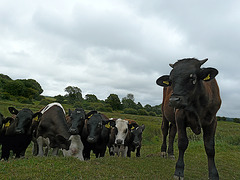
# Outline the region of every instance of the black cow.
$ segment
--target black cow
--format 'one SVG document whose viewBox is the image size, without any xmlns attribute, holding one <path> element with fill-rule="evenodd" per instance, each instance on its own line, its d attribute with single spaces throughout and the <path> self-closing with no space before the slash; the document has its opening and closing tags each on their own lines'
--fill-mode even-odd
<svg viewBox="0 0 240 180">
<path fill-rule="evenodd" d="M 16 119 L 8 118 L 8 121 L 12 121 L 12 122 L 9 127 L 4 130 L 5 132 L 1 135 L 2 151 L 1 159 L 7 160 L 9 159 L 10 151 L 12 150 L 14 154 L 16 154 L 15 158 L 20 158 L 20 156 L 24 156 L 25 152 L 31 141 L 32 137 L 32 131 L 31 127 L 32 123 L 34 117 L 40 115 L 38 112 L 34 114 L 30 109 L 25 108 L 19 111 L 13 107 L 8 108 L 11 114 L 16 115 L 15 118 Z"/>
<path fill-rule="evenodd" d="M 104 115 L 100 113 L 94 112 L 89 119 L 86 119 L 81 138 L 82 138 L 83 146 L 84 144 L 83 156 L 85 160 L 89 160 L 90 159 L 90 155 L 91 149 L 96 156 L 96 158 L 100 157 L 104 157 L 107 145 L 109 140 L 110 126 L 108 128 L 107 124 L 110 122 L 108 118 Z"/>
<path fill-rule="evenodd" d="M 81 108 L 77 108 L 73 111 L 72 112 L 69 108 L 69 115 L 67 119 L 67 121 L 69 128 L 69 133 L 72 135 L 77 135 L 77 134 L 81 135 L 82 133 L 82 129 L 83 129 L 86 117 L 90 116 L 88 115 L 86 115 L 85 111 Z"/>
<path fill-rule="evenodd" d="M 221 105 L 221 101 L 219 93 L 219 89 L 215 77 L 219 72 L 213 68 L 200 68 L 207 60 L 199 60 L 192 58 L 179 60 L 175 64 L 169 64 L 173 68 L 169 75 L 163 76 L 157 79 L 156 83 L 159 85 L 164 87 L 163 94 L 162 110 L 163 116 L 162 126 L 163 138 L 163 142 L 161 150 L 164 155 L 166 152 L 166 137 L 168 133 L 169 126 L 169 122 L 171 123 L 170 130 L 168 154 L 173 156 L 173 142 L 177 130 L 178 133 L 178 141 L 179 155 L 175 170 L 175 176 L 181 179 L 184 177 L 184 153 L 188 145 L 188 140 L 186 131 L 186 127 L 190 127 L 195 134 L 200 134 L 202 128 L 205 149 L 208 159 L 209 179 L 220 179 L 216 168 L 214 159 L 215 155 L 214 140 L 217 123 L 216 114 Z"/>
<path fill-rule="evenodd" d="M 142 134 L 145 128 L 145 125 L 140 126 L 136 124 L 135 125 L 131 124 L 133 125 L 130 125 L 131 132 L 130 135 L 130 139 L 128 147 L 127 156 L 130 157 L 131 157 L 131 150 L 133 153 L 136 149 L 136 157 L 140 157 L 140 153 L 142 142 Z"/>
<path fill-rule="evenodd" d="M 36 136 L 39 148 L 38 156 L 42 156 L 44 155 L 43 148 L 43 139 L 48 140 L 49 140 L 49 146 L 55 150 L 51 153 L 54 155 L 57 155 L 58 151 L 60 148 L 68 150 L 71 142 L 69 139 L 70 137 L 70 133 L 68 132 L 68 128 L 65 116 L 65 112 L 61 104 L 57 103 L 52 103 L 48 105 L 41 111 L 42 115 L 39 120 L 39 124 L 37 130 Z"/>
</svg>

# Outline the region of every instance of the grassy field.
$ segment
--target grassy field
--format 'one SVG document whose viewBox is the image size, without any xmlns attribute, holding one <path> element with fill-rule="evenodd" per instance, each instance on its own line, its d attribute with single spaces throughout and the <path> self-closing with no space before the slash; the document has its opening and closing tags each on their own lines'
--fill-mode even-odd
<svg viewBox="0 0 240 180">
<path fill-rule="evenodd" d="M 158 179 L 162 180 L 173 179 L 174 169 L 176 160 L 164 159 L 159 156 L 161 142 L 162 142 L 160 129 L 161 121 L 161 117 L 142 116 L 130 115 L 118 113 L 104 113 L 109 117 L 118 117 L 132 119 L 136 120 L 140 124 L 145 124 L 146 128 L 143 134 L 143 144 L 140 158 L 136 158 L 133 152 L 131 158 L 110 157 L 107 151 L 106 156 L 107 157 L 96 159 L 93 155 L 90 161 L 83 162 L 73 158 L 55 157 L 33 157 L 31 154 L 31 144 L 27 150 L 26 159 L 11 159 L 7 162 L 0 162 L 0 179 L 71 179 Z M 227 180 L 240 179 L 240 124 L 229 122 L 224 122 L 220 121 L 218 124 L 216 136 L 216 163 L 221 180 Z M 188 129 L 188 134 L 190 141 L 189 146 L 185 154 L 185 180 L 201 179 L 204 180 L 208 178 L 207 159 L 203 145 L 202 136 L 196 136 Z M 13 106 L 19 108 L 27 107 L 31 109 L 35 112 L 39 110 L 42 106 L 36 105 L 27 105 L 17 104 L 14 102 L 0 102 L 0 112 L 6 116 L 10 115 L 7 110 L 7 106 Z M 175 156 L 178 157 L 177 141 L 175 141 Z M 63 106 L 67 110 L 69 107 Z"/>
</svg>

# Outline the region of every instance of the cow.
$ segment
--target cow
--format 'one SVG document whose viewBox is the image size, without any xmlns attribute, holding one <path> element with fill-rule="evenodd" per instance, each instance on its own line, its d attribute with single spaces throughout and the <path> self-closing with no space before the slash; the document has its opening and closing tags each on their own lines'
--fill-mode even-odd
<svg viewBox="0 0 240 180">
<path fill-rule="evenodd" d="M 129 122 L 126 120 L 124 120 L 120 118 L 115 121 L 114 133 L 115 135 L 114 140 L 115 138 L 114 145 L 114 154 L 118 154 L 116 155 L 119 156 L 126 157 L 127 156 L 129 141 L 130 143 L 130 137 Z"/>
<path fill-rule="evenodd" d="M 2 152 L 1 159 L 3 160 L 7 160 L 9 159 L 10 151 L 12 150 L 15 155 L 15 158 L 20 158 L 20 156 L 24 157 L 25 156 L 25 152 L 27 148 L 31 142 L 32 136 L 32 127 L 31 129 L 33 118 L 40 115 L 40 112 L 34 113 L 29 109 L 28 108 L 24 108 L 21 110 L 17 110 L 17 109 L 13 107 L 9 107 L 8 109 L 10 113 L 14 115 L 15 119 L 9 117 L 5 119 L 9 119 L 6 121 L 12 121 L 12 123 L 10 123 L 9 127 L 5 128 L 3 133 L 1 134 Z"/>
<path fill-rule="evenodd" d="M 111 129 L 109 125 L 110 121 L 106 116 L 100 113 L 96 112 L 90 112 L 90 118 L 88 115 L 88 117 L 85 121 L 84 127 L 81 136 L 84 147 L 83 154 L 84 160 L 89 160 L 90 158 L 90 153 L 92 150 L 96 157 L 97 158 L 106 156 L 105 155 L 105 153 L 107 145 L 108 144 L 110 131 Z"/>
<path fill-rule="evenodd" d="M 169 129 L 169 140 L 168 155 L 173 156 L 173 142 L 177 131 L 178 134 L 178 142 L 179 156 L 175 168 L 174 176 L 180 179 L 184 179 L 184 154 L 189 142 L 185 128 L 190 127 L 193 132 L 198 135 L 203 131 L 203 137 L 205 149 L 208 159 L 208 163 L 209 179 L 219 179 L 219 175 L 215 163 L 215 134 L 217 123 L 216 114 L 221 105 L 221 100 L 217 83 L 215 77 L 218 73 L 218 70 L 214 68 L 200 68 L 208 59 L 200 60 L 193 58 L 180 59 L 175 63 L 170 65 L 172 68 L 170 75 L 166 75 L 159 77 L 156 81 L 157 85 L 163 86 L 163 97 L 162 108 L 163 118 L 161 127 L 163 136 L 163 141 L 161 149 L 162 154 L 166 155 L 166 139 Z M 169 127 L 169 122 L 171 123 Z"/>
<path fill-rule="evenodd" d="M 51 103 L 41 110 L 41 112 L 42 116 L 40 117 L 36 135 L 39 148 L 38 156 L 43 156 L 44 152 L 43 151 L 43 140 L 47 140 L 49 147 L 53 148 L 53 152 L 51 153 L 56 156 L 58 152 L 58 148 L 64 150 L 64 155 L 67 156 L 72 156 L 77 157 L 81 160 L 84 160 L 81 156 L 82 152 L 81 153 L 82 146 L 77 148 L 81 150 L 77 151 L 77 150 L 76 146 L 81 145 L 80 138 L 79 140 L 78 135 L 74 136 L 70 135 L 69 130 L 65 116 L 65 111 L 60 103 Z"/>
<path fill-rule="evenodd" d="M 145 125 L 143 125 L 139 126 L 138 124 L 134 123 L 135 124 L 130 124 L 130 139 L 128 144 L 129 144 L 128 146 L 127 157 L 131 157 L 131 152 L 135 152 L 136 149 L 136 157 L 140 157 L 140 153 L 142 142 L 142 134 L 145 128 Z"/>
</svg>

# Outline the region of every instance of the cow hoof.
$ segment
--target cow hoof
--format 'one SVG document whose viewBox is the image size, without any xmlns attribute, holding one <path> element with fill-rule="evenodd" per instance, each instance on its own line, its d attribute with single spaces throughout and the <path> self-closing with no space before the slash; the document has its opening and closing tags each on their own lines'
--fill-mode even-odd
<svg viewBox="0 0 240 180">
<path fill-rule="evenodd" d="M 161 157 L 166 158 L 167 158 L 167 153 L 165 152 L 161 152 L 160 155 Z"/>
<path fill-rule="evenodd" d="M 184 177 L 181 177 L 174 175 L 174 179 L 177 180 L 184 180 Z"/>
<path fill-rule="evenodd" d="M 172 160 L 175 160 L 175 156 L 173 155 L 168 155 L 168 158 Z"/>
</svg>

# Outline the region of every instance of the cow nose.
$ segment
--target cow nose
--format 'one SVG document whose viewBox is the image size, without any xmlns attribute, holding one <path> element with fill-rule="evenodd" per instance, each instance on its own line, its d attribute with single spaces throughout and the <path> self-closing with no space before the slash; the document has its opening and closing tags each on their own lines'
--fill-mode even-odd
<svg viewBox="0 0 240 180">
<path fill-rule="evenodd" d="M 23 134 L 24 132 L 24 130 L 22 129 L 16 129 L 15 133 L 16 131 L 16 134 Z"/>
<path fill-rule="evenodd" d="M 87 140 L 89 143 L 94 143 L 95 142 L 95 138 L 93 137 L 88 137 Z"/>
<path fill-rule="evenodd" d="M 75 128 L 71 128 L 70 127 L 69 132 L 71 135 L 74 135 L 78 134 L 78 130 Z"/>
<path fill-rule="evenodd" d="M 180 96 L 172 95 L 169 100 L 169 106 L 173 107 L 177 107 L 180 103 L 181 101 L 181 97 Z"/>
<path fill-rule="evenodd" d="M 116 143 L 119 145 L 123 143 L 123 140 L 119 139 L 118 140 L 117 138 Z"/>
</svg>

